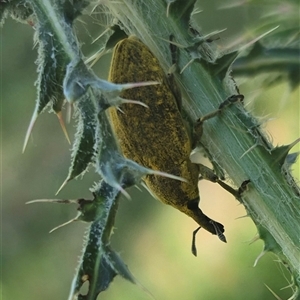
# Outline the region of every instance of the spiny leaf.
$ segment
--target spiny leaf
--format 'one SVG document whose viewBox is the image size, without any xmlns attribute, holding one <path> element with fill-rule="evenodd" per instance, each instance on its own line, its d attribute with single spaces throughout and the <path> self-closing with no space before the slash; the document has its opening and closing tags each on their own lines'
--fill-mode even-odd
<svg viewBox="0 0 300 300">
<path fill-rule="evenodd" d="M 272 155 L 274 158 L 274 163 L 280 167 L 281 168 L 284 164 L 286 161 L 286 159 L 290 150 L 300 141 L 300 138 L 299 138 L 292 143 L 288 145 L 285 145 L 277 147 L 272 150 Z"/>
<path fill-rule="evenodd" d="M 79 118 L 75 140 L 73 148 L 71 166 L 67 177 L 59 189 L 57 193 L 65 186 L 67 182 L 85 172 L 94 155 L 97 148 L 96 143 L 96 128 L 99 127 L 97 115 L 112 105 L 118 105 L 124 103 L 130 103 L 139 104 L 145 106 L 144 104 L 138 101 L 124 99 L 118 96 L 125 89 L 148 85 L 157 84 L 157 82 L 146 82 L 122 84 L 115 84 L 98 78 L 85 64 L 82 59 L 76 59 L 69 64 L 67 68 L 67 73 L 64 79 L 63 88 L 67 100 L 72 103 L 74 102 L 79 112 Z"/>
<path fill-rule="evenodd" d="M 38 94 L 36 102 L 36 106 L 29 125 L 23 147 L 23 153 L 25 149 L 30 135 L 36 120 L 40 113 L 46 108 L 50 102 L 54 108 L 56 112 L 60 112 L 64 97 L 63 93 L 62 84 L 65 73 L 67 61 L 59 44 L 55 45 L 56 43 L 52 35 L 46 34 L 42 28 L 39 28 L 36 37 L 38 40 L 39 49 L 38 68 L 39 75 L 36 83 Z"/>
<path fill-rule="evenodd" d="M 244 76 L 250 76 L 265 73 L 269 73 L 269 75 L 264 82 L 266 86 L 267 85 L 275 84 L 278 80 L 289 79 L 289 82 L 292 89 L 294 89 L 298 86 L 300 82 L 299 67 L 300 63 L 299 56 L 299 49 L 293 48 L 282 47 L 282 48 L 267 47 L 262 45 L 261 42 L 256 42 L 251 50 L 248 55 L 239 57 L 233 64 L 233 68 L 235 75 Z"/>
<path fill-rule="evenodd" d="M 90 89 L 94 95 L 94 103 L 97 107 L 97 114 L 105 110 L 111 106 L 117 106 L 123 103 L 131 103 L 138 104 L 145 106 L 142 102 L 126 99 L 119 97 L 120 93 L 124 90 L 144 86 L 160 84 L 156 81 L 152 81 L 133 83 L 117 84 L 106 81 L 99 78 L 95 75 L 93 71 L 86 66 L 82 59 L 76 59 L 69 64 L 67 68 L 67 73 L 64 79 L 63 87 L 66 98 L 70 103 L 81 101 L 83 95 L 86 94 L 88 89 Z"/>
<path fill-rule="evenodd" d="M 69 200 L 71 199 L 39 199 L 26 202 L 26 204 L 41 203 L 49 203 L 70 204 L 78 204 L 78 208 L 77 209 L 78 213 L 77 216 L 70 220 L 62 224 L 57 226 L 50 231 L 50 233 L 75 221 L 91 222 L 95 221 L 99 214 L 98 209 L 99 206 L 96 198 L 96 194 L 94 193 L 93 192 L 94 198 L 93 200 L 85 199 Z"/>
<path fill-rule="evenodd" d="M 223 80 L 231 69 L 231 66 L 233 62 L 234 62 L 238 55 L 238 52 L 236 51 L 224 55 L 217 59 L 214 63 L 210 64 L 207 64 L 209 70 L 212 75 L 213 76 L 217 76 L 222 80 Z"/>
<path fill-rule="evenodd" d="M 118 274 L 135 284 L 137 282 L 121 259 L 109 246 L 111 233 L 114 225 L 114 221 L 118 206 L 119 198 L 119 191 L 108 184 L 104 181 L 101 182 L 94 194 L 95 197 L 93 201 L 95 202 L 97 214 L 90 228 L 89 235 L 76 277 L 74 279 L 71 292 L 69 299 L 86 299 L 95 300 L 100 292 L 106 290 L 113 279 Z M 89 281 L 89 289 L 87 295 L 80 294 L 80 289 L 85 281 Z"/>
<path fill-rule="evenodd" d="M 69 171 L 68 175 L 64 182 L 57 192 L 57 195 L 62 188 L 66 185 L 66 183 L 82 174 L 87 170 L 88 166 L 92 161 L 95 154 L 96 130 L 97 124 L 97 120 L 95 104 L 94 94 L 91 88 L 89 88 L 86 94 L 82 95 L 79 101 L 75 104 L 78 110 L 79 119 L 77 125 L 77 132 L 76 134 L 71 157 L 72 157 L 71 165 Z"/>
<path fill-rule="evenodd" d="M 71 2 L 67 1 L 62 2 L 63 6 L 57 5 L 51 6 L 49 2 L 42 3 L 34 1 L 30 2 L 35 15 L 35 25 L 36 31 L 35 40 L 38 45 L 38 58 L 37 60 L 39 76 L 36 82 L 38 95 L 36 101 L 36 105 L 29 127 L 27 131 L 23 148 L 23 153 L 36 120 L 39 115 L 47 106 L 51 106 L 52 110 L 56 113 L 59 118 L 62 128 L 68 140 L 65 128 L 60 115 L 63 103 L 64 97 L 62 86 L 66 71 L 66 67 L 71 58 L 79 56 L 77 41 L 72 29 L 72 23 L 81 13 L 84 8 L 89 4 L 89 1 L 76 0 Z M 56 18 L 56 20 L 50 20 L 49 15 Z M 50 7 L 53 11 L 50 13 L 47 11 Z M 26 0 L 26 7 L 29 5 Z"/>
<path fill-rule="evenodd" d="M 1 1 L 0 6 L 0 26 L 4 24 L 4 21 L 7 16 L 9 16 L 19 22 L 24 23 L 31 24 L 32 22 L 33 15 L 33 11 L 28 1 L 20 0 L 9 0 L 5 1 Z"/>
<path fill-rule="evenodd" d="M 264 241 L 264 251 L 270 251 L 276 254 L 280 253 L 282 250 L 280 246 L 266 228 L 259 224 L 258 223 L 257 227 L 260 238 Z"/>
<path fill-rule="evenodd" d="M 181 48 L 184 48 L 188 53 L 190 57 L 190 61 L 184 66 L 180 72 L 181 73 L 183 73 L 186 68 L 192 63 L 194 62 L 203 63 L 204 67 L 208 68 L 210 67 L 212 68 L 216 62 L 217 58 L 217 57 L 212 51 L 208 50 L 207 44 L 211 43 L 215 40 L 217 35 L 225 30 L 226 29 L 222 30 L 214 31 L 206 35 L 202 35 L 195 30 L 192 31 L 193 35 L 193 41 L 191 45 L 186 47 L 181 46 L 177 45 Z M 213 71 L 214 74 L 218 72 L 220 67 L 220 65 L 217 69 L 217 71 Z M 223 64 L 220 69 L 223 70 Z M 226 58 L 225 61 L 226 63 Z"/>
</svg>

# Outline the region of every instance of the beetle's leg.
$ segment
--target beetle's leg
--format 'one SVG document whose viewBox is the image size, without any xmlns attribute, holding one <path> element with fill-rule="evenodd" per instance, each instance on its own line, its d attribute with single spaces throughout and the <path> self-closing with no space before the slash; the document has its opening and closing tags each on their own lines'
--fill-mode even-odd
<svg viewBox="0 0 300 300">
<path fill-rule="evenodd" d="M 191 251 L 194 256 L 197 256 L 196 238 L 196 235 L 201 228 L 201 226 L 200 226 L 195 230 L 193 231 L 192 238 L 192 242 Z"/>
<path fill-rule="evenodd" d="M 224 234 L 224 226 L 220 223 L 216 221 L 213 220 L 202 212 L 202 210 L 198 207 L 200 198 L 196 198 L 195 200 L 189 201 L 187 207 L 189 211 L 185 212 L 196 221 L 199 225 L 199 227 L 194 231 L 193 232 L 192 245 L 192 249 L 191 247 L 192 252 L 195 256 L 197 255 L 197 251 L 195 243 L 196 241 L 196 235 L 200 228 L 203 228 L 209 232 L 213 234 L 217 235 L 220 240 L 226 243 L 226 238 Z"/>
<path fill-rule="evenodd" d="M 235 103 L 239 101 L 243 101 L 244 97 L 244 96 L 240 94 L 238 95 L 233 95 L 229 97 L 220 104 L 218 109 L 202 117 L 197 120 L 198 123 L 203 124 L 203 122 L 214 117 L 222 111 L 227 107 L 234 103 Z"/>
<path fill-rule="evenodd" d="M 251 181 L 249 180 L 245 180 L 238 189 L 235 189 L 230 186 L 218 178 L 218 176 L 214 173 L 212 169 L 209 168 L 202 164 L 199 164 L 199 171 L 200 175 L 199 180 L 204 179 L 208 180 L 212 182 L 217 183 L 223 188 L 234 196 L 235 198 L 240 199 L 242 193 L 246 190 L 247 186 L 247 184 Z"/>
<path fill-rule="evenodd" d="M 232 194 L 238 199 L 240 198 L 241 194 L 245 191 L 250 180 L 246 180 L 243 182 L 238 190 L 236 190 L 219 179 L 217 176 L 212 170 L 201 164 L 199 168 L 203 170 L 204 176 L 202 174 L 202 179 L 206 179 L 211 181 L 219 183 L 222 187 Z M 216 234 L 220 240 L 226 243 L 226 238 L 224 234 L 223 235 L 224 230 L 223 225 L 211 219 L 202 213 L 202 212 L 198 207 L 198 203 L 197 206 L 197 212 L 196 214 L 198 218 L 194 218 L 198 223 L 202 223 L 203 221 L 205 224 L 204 220 L 208 221 L 213 227 L 215 232 L 214 234 Z M 196 239 L 196 235 L 198 232 L 202 227 L 200 226 L 195 230 L 193 231 L 192 238 L 192 242 L 191 251 L 194 256 L 197 256 Z M 199 222 L 199 221 L 199 216 L 201 220 L 201 222 Z M 206 230 L 210 231 L 207 227 Z"/>
<path fill-rule="evenodd" d="M 229 97 L 220 104 L 218 109 L 202 117 L 197 120 L 194 126 L 194 141 L 200 140 L 201 137 L 203 132 L 203 123 L 208 120 L 216 116 L 221 112 L 227 107 L 234 103 L 238 102 L 239 101 L 243 101 L 244 97 L 243 95 L 233 95 Z"/>
<path fill-rule="evenodd" d="M 226 243 L 226 238 L 222 231 L 219 227 L 219 223 L 216 222 L 212 220 L 208 221 L 211 223 L 215 230 L 216 234 L 220 240 Z M 196 236 L 198 232 L 202 227 L 200 226 L 195 230 L 193 231 L 192 236 L 192 240 L 191 251 L 194 256 L 197 256 L 196 238 Z M 223 230 L 224 232 L 224 229 Z"/>
<path fill-rule="evenodd" d="M 218 109 L 198 119 L 194 127 L 194 140 L 199 141 L 202 135 L 203 131 L 203 123 L 208 120 L 216 116 L 221 112 L 227 107 L 234 103 L 239 101 L 243 101 L 244 97 L 243 95 L 232 95 L 220 104 Z M 247 184 L 242 184 L 240 188 L 236 190 L 221 180 L 219 178 L 214 172 L 214 171 L 207 167 L 199 163 L 199 171 L 200 175 L 199 179 L 205 179 L 217 183 L 235 197 L 239 199 L 242 193 L 245 189 Z"/>
</svg>

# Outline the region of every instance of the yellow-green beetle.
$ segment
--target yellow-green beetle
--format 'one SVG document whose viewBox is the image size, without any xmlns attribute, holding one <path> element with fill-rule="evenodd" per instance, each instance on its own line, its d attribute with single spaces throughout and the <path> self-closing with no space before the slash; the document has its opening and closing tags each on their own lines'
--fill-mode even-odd
<svg viewBox="0 0 300 300">
<path fill-rule="evenodd" d="M 211 219 L 203 213 L 198 206 L 200 198 L 198 188 L 199 166 L 190 162 L 190 155 L 192 148 L 191 136 L 185 122 L 182 117 L 178 103 L 177 97 L 170 86 L 170 80 L 165 74 L 158 61 L 148 48 L 135 37 L 131 36 L 119 42 L 114 49 L 109 76 L 109 80 L 115 83 L 121 83 L 151 81 L 158 81 L 162 84 L 137 88 L 124 91 L 120 96 L 126 99 L 132 99 L 141 101 L 146 104 L 149 108 L 133 104 L 125 104 L 121 106 L 121 111 L 112 106 L 109 110 L 110 119 L 121 149 L 125 157 L 151 169 L 162 171 L 185 178 L 188 182 L 182 182 L 156 175 L 147 175 L 144 179 L 145 184 L 153 195 L 159 200 L 174 207 L 192 218 L 203 228 L 213 234 L 217 234 L 222 241 L 226 242 L 223 225 Z"/>
</svg>

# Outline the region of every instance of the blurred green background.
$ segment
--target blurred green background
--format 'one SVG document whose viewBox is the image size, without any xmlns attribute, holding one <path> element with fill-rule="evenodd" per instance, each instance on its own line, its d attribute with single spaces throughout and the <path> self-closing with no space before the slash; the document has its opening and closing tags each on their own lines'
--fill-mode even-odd
<svg viewBox="0 0 300 300">
<path fill-rule="evenodd" d="M 52 198 L 67 175 L 70 161 L 69 145 L 63 135 L 55 115 L 44 113 L 37 122 L 25 153 L 21 154 L 24 138 L 35 104 L 36 57 L 37 51 L 33 47 L 33 32 L 32 27 L 16 23 L 9 18 L 1 31 L 1 79 L 0 83 L 1 109 L 1 149 L 2 261 L 1 284 L 3 300 L 35 299 L 67 299 L 71 283 L 82 247 L 82 240 L 88 225 L 76 222 L 49 235 L 48 230 L 76 216 L 76 206 L 46 204 L 25 205 L 26 201 L 42 198 Z M 261 241 L 248 245 L 257 232 L 250 218 L 238 218 L 245 215 L 244 209 L 234 198 L 212 183 L 201 181 L 201 207 L 209 216 L 225 225 L 228 244 L 224 244 L 204 230 L 199 232 L 197 237 L 198 257 L 194 257 L 190 251 L 192 231 L 197 227 L 193 220 L 153 199 L 143 190 L 131 189 L 132 201 L 122 199 L 117 219 L 115 232 L 112 238 L 113 248 L 118 251 L 140 283 L 157 299 L 211 299 L 275 299 L 265 285 L 267 285 L 284 299 L 291 295 L 291 289 L 282 289 L 289 284 L 289 276 L 271 253 L 264 255 L 254 269 L 252 265 L 264 246 Z M 288 144 L 299 137 L 299 88 L 291 93 L 286 82 L 265 90 L 261 85 L 261 77 L 239 80 L 241 92 L 246 96 L 247 109 L 261 119 L 262 125 L 274 145 Z M 203 11 L 199 16 L 199 21 L 205 33 L 219 29 L 228 28 L 222 35 L 220 45 L 231 42 L 233 37 L 245 34 L 258 18 L 255 9 L 250 10 L 245 6 L 228 10 L 217 10 L 217 1 L 200 2 Z M 120 299 L 152 299 L 143 290 L 117 277 L 108 290 L 98 298 L 105 300 Z M 97 178 L 92 167 L 82 180 L 71 181 L 60 193 L 59 198 L 75 199 L 80 197 L 91 198 L 89 189 Z M 85 23 L 78 22 L 79 37 L 83 42 L 83 50 L 87 56 L 97 49 L 97 43 L 91 47 L 90 43 L 102 30 L 94 16 L 85 18 Z M 106 78 L 110 57 L 106 55 L 94 69 L 101 78 Z M 75 123 L 70 123 L 68 128 L 69 136 L 73 136 Z M 293 167 L 295 176 L 299 181 L 299 163 Z M 299 151 L 299 146 L 295 146 L 292 152 Z"/>
</svg>

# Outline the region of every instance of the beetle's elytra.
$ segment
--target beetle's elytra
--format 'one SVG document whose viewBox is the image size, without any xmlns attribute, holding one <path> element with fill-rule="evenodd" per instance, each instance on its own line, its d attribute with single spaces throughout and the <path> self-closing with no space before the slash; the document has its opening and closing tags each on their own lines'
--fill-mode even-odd
<svg viewBox="0 0 300 300">
<path fill-rule="evenodd" d="M 198 207 L 199 202 L 198 179 L 199 172 L 197 164 L 192 164 L 189 157 L 192 149 L 192 143 L 189 131 L 182 118 L 176 98 L 170 86 L 169 81 L 158 61 L 148 48 L 135 37 L 129 37 L 119 42 L 115 47 L 110 69 L 109 80 L 115 83 L 121 83 L 151 81 L 160 81 L 159 85 L 143 87 L 124 91 L 120 97 L 141 101 L 150 107 L 148 109 L 139 105 L 129 104 L 122 105 L 122 112 L 113 107 L 109 109 L 110 118 L 124 156 L 146 167 L 162 171 L 185 178 L 188 182 L 181 182 L 160 176 L 150 175 L 144 178 L 144 182 L 152 194 L 163 203 L 169 204 L 192 218 L 203 228 L 213 234 L 217 234 L 221 240 L 225 241 L 223 225 L 207 217 Z"/>
</svg>

